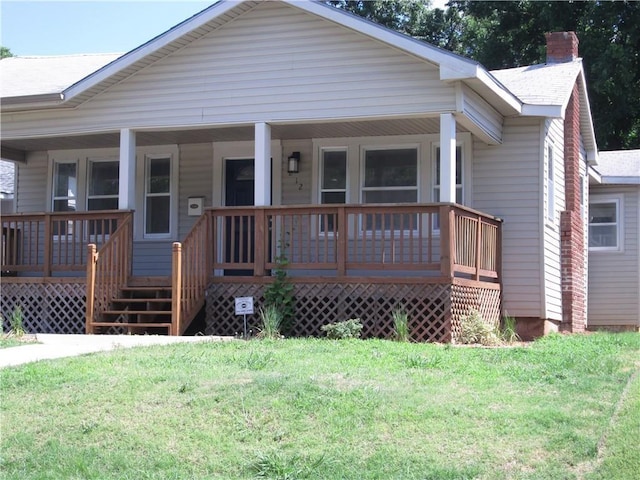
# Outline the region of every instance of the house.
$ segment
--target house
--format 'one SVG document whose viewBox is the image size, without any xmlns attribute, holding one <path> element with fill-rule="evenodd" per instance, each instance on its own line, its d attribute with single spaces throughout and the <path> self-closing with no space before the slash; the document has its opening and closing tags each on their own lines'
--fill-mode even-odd
<svg viewBox="0 0 640 480">
<path fill-rule="evenodd" d="M 640 150 L 600 152 L 598 165 L 594 167 L 590 188 L 589 223 L 589 277 L 588 316 L 590 329 L 629 330 L 639 331 L 640 327 L 640 177 Z"/>
<path fill-rule="evenodd" d="M 360 316 L 369 337 L 392 334 L 391 312 L 400 306 L 409 311 L 415 340 L 449 341 L 456 336 L 462 318 L 474 309 L 496 323 L 503 311 L 516 318 L 520 332 L 528 337 L 555 330 L 582 331 L 587 327 L 588 181 L 599 161 L 577 37 L 572 32 L 549 33 L 547 64 L 490 72 L 477 63 L 384 28 L 322 3 L 287 1 L 221 1 L 121 57 L 81 56 L 1 60 L 0 72 L 16 82 L 2 85 L 2 156 L 17 165 L 16 214 L 3 216 L 3 270 L 16 276 L 3 278 L 2 315 L 22 304 L 28 328 L 63 332 L 144 331 L 182 334 L 195 328 L 224 335 L 242 331 L 242 318 L 235 315 L 234 299 L 251 295 L 259 305 L 277 270 L 285 268 L 294 287 L 296 314 L 292 334 L 319 334 L 321 324 Z"/>
</svg>

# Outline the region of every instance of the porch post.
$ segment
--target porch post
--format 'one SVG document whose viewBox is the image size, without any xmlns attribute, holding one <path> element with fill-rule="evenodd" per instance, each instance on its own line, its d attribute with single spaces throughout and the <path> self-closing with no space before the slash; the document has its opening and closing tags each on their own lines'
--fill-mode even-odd
<svg viewBox="0 0 640 480">
<path fill-rule="evenodd" d="M 135 207 L 135 185 L 136 155 L 136 136 L 135 132 L 129 129 L 122 129 L 120 132 L 119 171 L 119 195 L 118 208 L 121 210 L 133 210 Z"/>
<path fill-rule="evenodd" d="M 452 113 L 444 113 L 440 115 L 440 202 L 449 203 L 456 203 L 456 122 Z"/>
<path fill-rule="evenodd" d="M 254 204 L 257 206 L 271 206 L 271 129 L 269 124 L 262 122 L 255 124 L 255 152 L 254 197 Z"/>
</svg>

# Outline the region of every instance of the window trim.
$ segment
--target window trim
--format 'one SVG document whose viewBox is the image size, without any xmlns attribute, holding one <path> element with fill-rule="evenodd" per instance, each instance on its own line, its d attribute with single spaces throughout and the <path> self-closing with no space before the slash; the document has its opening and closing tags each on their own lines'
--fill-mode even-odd
<svg viewBox="0 0 640 480">
<path fill-rule="evenodd" d="M 545 217 L 546 222 L 551 225 L 555 225 L 557 216 L 556 211 L 557 198 L 556 197 L 556 163 L 555 146 L 553 142 L 548 142 L 546 145 L 544 158 L 545 162 L 545 190 L 546 194 Z"/>
<path fill-rule="evenodd" d="M 140 191 L 142 198 L 140 204 L 142 208 L 140 235 L 143 240 L 166 240 L 175 239 L 177 234 L 177 190 L 176 160 L 174 155 L 170 153 L 148 153 L 141 156 L 143 170 L 142 181 L 142 188 Z M 169 231 L 165 233 L 146 233 L 147 207 L 147 199 L 149 195 L 147 191 L 149 175 L 150 164 L 152 160 L 160 160 L 163 159 L 168 159 L 170 164 L 169 193 L 151 194 L 152 197 L 169 196 Z"/>
<path fill-rule="evenodd" d="M 591 195 L 589 201 L 589 215 L 587 227 L 588 235 L 588 248 L 589 252 L 624 252 L 624 204 L 622 196 L 607 196 Z M 598 225 L 613 225 L 609 223 L 605 224 L 600 223 L 592 224 L 590 217 L 591 206 L 595 204 L 614 204 L 616 208 L 616 217 L 617 221 L 615 222 L 616 240 L 616 246 L 590 246 L 591 234 L 591 227 Z"/>
<path fill-rule="evenodd" d="M 350 178 L 349 169 L 349 152 L 347 146 L 338 146 L 336 147 L 319 147 L 318 168 L 318 180 L 316 201 L 318 202 L 318 205 L 333 205 L 323 203 L 322 198 L 324 193 L 344 193 L 344 203 L 348 204 L 348 194 Z M 345 156 L 345 185 L 343 189 L 327 189 L 323 187 L 324 179 L 324 152 L 344 152 Z M 318 234 L 332 236 L 334 231 L 323 229 L 322 226 L 321 219 L 318 219 L 318 223 L 317 230 Z"/>
</svg>

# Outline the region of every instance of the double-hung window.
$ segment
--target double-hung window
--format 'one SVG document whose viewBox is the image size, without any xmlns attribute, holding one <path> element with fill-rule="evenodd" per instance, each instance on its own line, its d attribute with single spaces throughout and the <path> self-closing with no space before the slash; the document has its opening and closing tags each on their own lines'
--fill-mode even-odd
<svg viewBox="0 0 640 480">
<path fill-rule="evenodd" d="M 171 158 L 166 156 L 156 157 L 146 157 L 145 176 L 144 204 L 145 208 L 144 217 L 144 232 L 146 237 L 152 237 L 164 238 L 170 235 L 171 231 L 171 201 L 172 189 Z"/>
<path fill-rule="evenodd" d="M 590 203 L 589 208 L 589 248 L 593 250 L 620 250 L 620 232 L 621 228 L 620 217 L 620 203 L 619 199 L 613 199 L 609 200 L 595 200 Z"/>
<path fill-rule="evenodd" d="M 55 212 L 71 212 L 77 210 L 78 192 L 78 187 L 77 162 L 55 162 L 53 170 L 52 209 Z M 54 222 L 53 227 L 53 235 L 63 235 L 72 234 L 73 226 L 72 222 L 63 223 L 59 222 Z"/>
<path fill-rule="evenodd" d="M 347 174 L 347 153 L 346 149 L 341 148 L 339 149 L 323 149 L 321 154 L 320 185 L 320 203 L 325 204 L 342 204 L 346 203 Z M 329 215 L 325 219 L 324 215 L 320 221 L 320 231 L 325 232 L 332 232 L 335 228 L 335 220 L 333 216 Z"/>
<path fill-rule="evenodd" d="M 418 151 L 417 147 L 401 148 L 365 148 L 363 158 L 363 174 L 361 192 L 363 203 L 375 204 L 384 203 L 394 204 L 401 203 L 416 203 L 418 199 Z M 404 230 L 415 224 L 410 215 L 390 214 L 378 214 L 374 215 L 366 215 L 363 227 L 367 230 L 383 231 L 392 230 Z"/>
</svg>

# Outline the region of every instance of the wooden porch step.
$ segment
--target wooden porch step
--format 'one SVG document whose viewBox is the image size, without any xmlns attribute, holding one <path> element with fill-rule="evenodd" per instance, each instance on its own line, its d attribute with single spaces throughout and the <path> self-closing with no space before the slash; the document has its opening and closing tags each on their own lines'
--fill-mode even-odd
<svg viewBox="0 0 640 480">
<path fill-rule="evenodd" d="M 134 315 L 132 314 L 139 315 L 171 315 L 172 311 L 163 310 L 157 311 L 159 310 L 111 310 L 103 312 L 103 315 Z"/>
<path fill-rule="evenodd" d="M 138 328 L 166 328 L 169 332 L 172 326 L 171 323 L 138 323 L 116 322 L 94 322 L 93 325 L 95 327 L 115 327 Z"/>
<path fill-rule="evenodd" d="M 160 276 L 158 277 L 131 277 L 128 282 L 128 287 L 133 288 L 148 287 L 153 288 L 166 287 L 171 288 L 171 278 L 168 276 Z"/>
<path fill-rule="evenodd" d="M 112 301 L 114 303 L 169 303 L 173 300 L 170 298 L 117 298 Z"/>
</svg>

